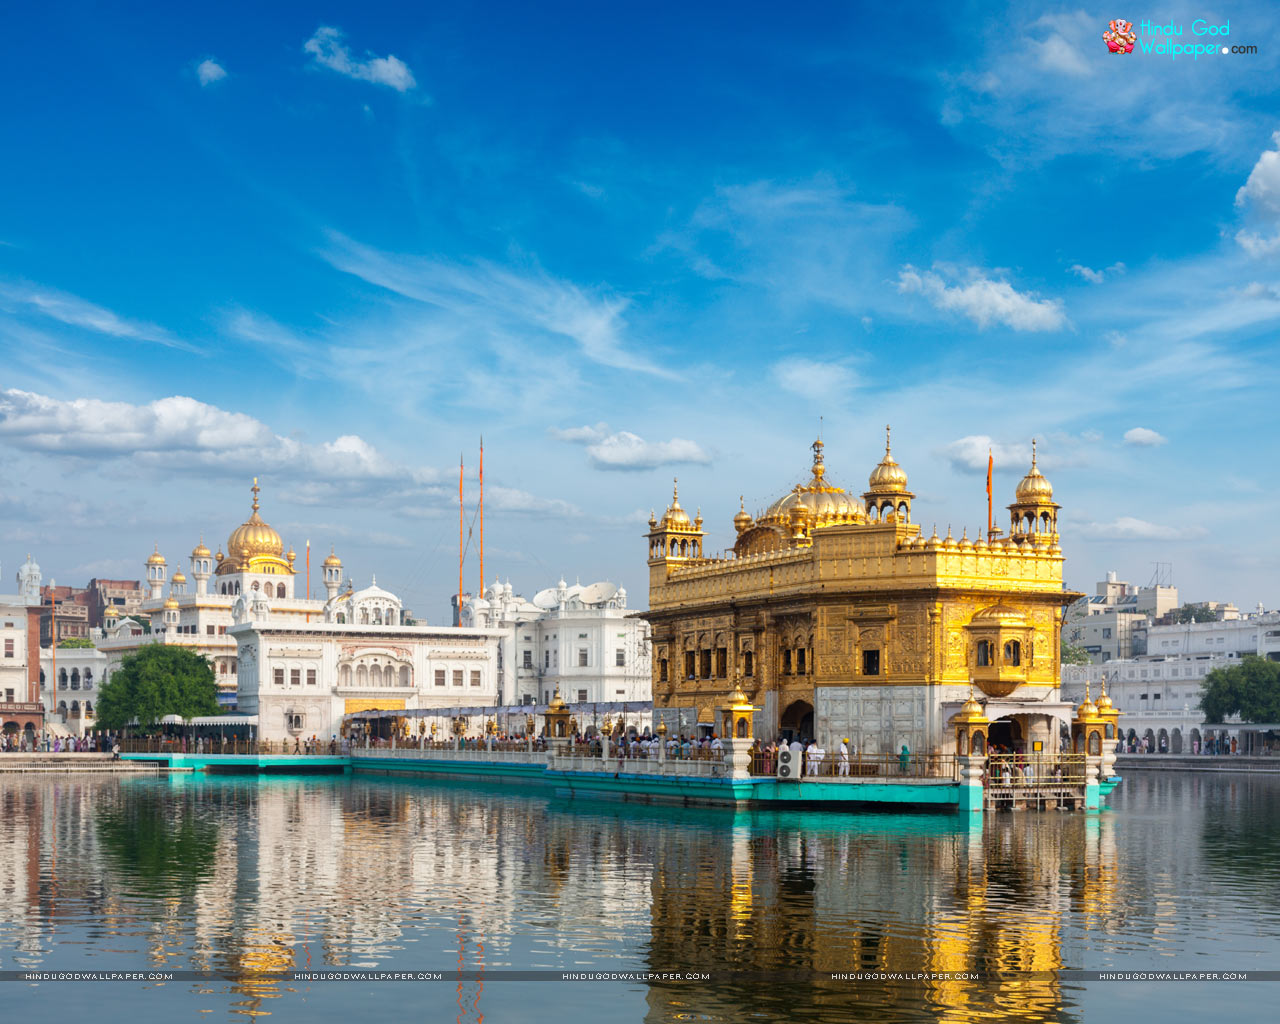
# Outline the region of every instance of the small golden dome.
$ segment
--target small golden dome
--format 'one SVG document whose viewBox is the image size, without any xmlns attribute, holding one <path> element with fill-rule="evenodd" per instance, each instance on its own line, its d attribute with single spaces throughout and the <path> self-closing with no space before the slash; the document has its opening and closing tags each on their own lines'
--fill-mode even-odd
<svg viewBox="0 0 1280 1024">
<path fill-rule="evenodd" d="M 760 519 L 762 523 L 790 523 L 794 518 L 794 511 L 798 506 L 804 508 L 800 516 L 819 526 L 860 519 L 866 512 L 860 500 L 849 494 L 843 489 L 825 481 L 825 468 L 823 456 L 823 443 L 819 438 L 812 446 L 814 453 L 811 478 L 807 484 L 798 485 L 770 505 Z"/>
<path fill-rule="evenodd" d="M 166 599 L 163 606 L 167 610 L 175 610 L 179 608 L 179 603 L 176 598 L 172 597 Z"/>
<path fill-rule="evenodd" d="M 149 565 L 160 565 L 162 566 L 166 564 L 166 559 L 158 551 L 158 543 L 152 555 L 148 557 L 146 564 Z"/>
<path fill-rule="evenodd" d="M 680 506 L 678 498 L 678 479 L 673 484 L 673 497 L 671 503 L 666 510 L 660 524 L 661 529 L 690 529 L 692 524 L 686 511 Z"/>
<path fill-rule="evenodd" d="M 341 559 L 335 554 L 333 549 L 331 547 L 331 554 L 324 559 L 323 566 L 328 567 L 341 567 L 342 565 Z"/>
<path fill-rule="evenodd" d="M 192 551 L 191 556 L 192 558 L 211 557 L 211 553 L 201 538 L 200 542 Z"/>
<path fill-rule="evenodd" d="M 738 533 L 742 533 L 751 526 L 753 521 L 751 516 L 745 512 L 745 501 L 744 496 L 740 496 L 740 512 L 734 516 L 734 524 Z"/>
<path fill-rule="evenodd" d="M 974 614 L 971 620 L 971 625 L 989 627 L 1014 629 L 1028 627 L 1029 623 L 1023 614 L 1006 606 L 997 604 L 985 608 Z"/>
<path fill-rule="evenodd" d="M 869 478 L 869 492 L 882 493 L 897 493 L 906 491 L 908 482 L 907 475 L 900 465 L 893 459 L 890 446 L 890 427 L 886 425 L 886 445 L 884 457 L 872 472 Z"/>
<path fill-rule="evenodd" d="M 1033 438 L 1033 456 L 1031 468 L 1018 484 L 1015 493 L 1016 502 L 1022 504 L 1039 504 L 1052 503 L 1053 493 L 1052 485 L 1040 472 L 1037 465 L 1036 442 Z"/>
<path fill-rule="evenodd" d="M 176 569 L 171 579 L 171 583 L 176 584 L 185 584 L 187 580 L 181 569 Z"/>
<path fill-rule="evenodd" d="M 1100 697 L 1096 705 L 1096 708 L 1098 712 L 1110 711 L 1114 706 L 1110 698 L 1104 691 Z"/>
<path fill-rule="evenodd" d="M 287 553 L 285 557 L 291 564 L 296 561 L 297 555 L 295 550 L 290 547 L 290 549 Z"/>
<path fill-rule="evenodd" d="M 117 607 L 113 605 L 108 605 L 104 610 L 104 617 L 118 617 L 119 611 Z"/>
</svg>

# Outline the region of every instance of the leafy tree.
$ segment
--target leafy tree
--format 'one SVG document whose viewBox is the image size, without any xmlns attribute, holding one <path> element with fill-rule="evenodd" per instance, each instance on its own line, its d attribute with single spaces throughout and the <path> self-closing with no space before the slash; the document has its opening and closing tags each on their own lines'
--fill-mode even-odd
<svg viewBox="0 0 1280 1024">
<path fill-rule="evenodd" d="M 90 649 L 95 646 L 90 639 L 82 637 L 71 637 L 61 640 L 57 645 L 59 649 Z"/>
<path fill-rule="evenodd" d="M 1070 643 L 1064 640 L 1061 644 L 1061 664 L 1084 665 L 1090 662 L 1089 653 L 1084 647 Z"/>
<path fill-rule="evenodd" d="M 1280 721 L 1280 663 L 1251 655 L 1245 657 L 1238 665 L 1213 670 L 1207 675 L 1199 705 L 1209 723 L 1221 723 L 1227 716 L 1238 715 L 1244 722 L 1259 723 L 1272 723 Z"/>
<path fill-rule="evenodd" d="M 1163 624 L 1181 624 L 1217 621 L 1216 613 L 1204 603 L 1193 603 L 1183 605 L 1168 612 L 1159 620 Z"/>
<path fill-rule="evenodd" d="M 100 728 L 121 729 L 134 720 L 144 728 L 149 728 L 165 715 L 176 714 L 185 719 L 221 713 L 216 697 L 217 688 L 212 667 L 205 658 L 186 648 L 159 644 L 147 644 L 137 653 L 126 658 L 101 689 L 96 710 L 96 719 Z"/>
</svg>

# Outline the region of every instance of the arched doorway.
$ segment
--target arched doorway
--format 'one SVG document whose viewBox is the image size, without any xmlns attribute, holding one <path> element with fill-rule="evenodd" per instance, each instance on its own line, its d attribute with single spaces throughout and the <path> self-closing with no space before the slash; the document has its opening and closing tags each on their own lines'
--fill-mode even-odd
<svg viewBox="0 0 1280 1024">
<path fill-rule="evenodd" d="M 782 735 L 789 741 L 797 739 L 811 739 L 814 735 L 814 708 L 808 701 L 798 700 L 788 706 L 781 715 L 779 725 Z"/>
<path fill-rule="evenodd" d="M 1181 729 L 1175 728 L 1172 733 L 1170 749 L 1172 753 L 1177 754 L 1183 753 L 1183 738 Z"/>
<path fill-rule="evenodd" d="M 1021 723 L 1011 718 L 1003 718 L 992 722 L 988 730 L 988 750 L 993 753 L 1007 753 L 1022 750 L 1025 742 Z"/>
</svg>

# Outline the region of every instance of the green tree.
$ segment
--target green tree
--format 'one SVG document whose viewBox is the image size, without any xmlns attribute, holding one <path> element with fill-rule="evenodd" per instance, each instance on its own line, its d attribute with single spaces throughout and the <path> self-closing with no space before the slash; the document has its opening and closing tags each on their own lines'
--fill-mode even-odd
<svg viewBox="0 0 1280 1024">
<path fill-rule="evenodd" d="M 1064 640 L 1061 644 L 1061 664 L 1080 665 L 1088 664 L 1090 660 L 1088 651 L 1084 647 L 1072 644 Z"/>
<path fill-rule="evenodd" d="M 96 719 L 100 727 L 110 729 L 124 728 L 135 720 L 142 728 L 149 728 L 165 715 L 176 714 L 187 720 L 197 716 L 220 714 L 215 677 L 210 663 L 203 657 L 186 648 L 159 644 L 147 644 L 137 653 L 126 658 L 101 689 L 96 710 Z"/>
<path fill-rule="evenodd" d="M 59 649 L 90 649 L 95 646 L 90 639 L 83 637 L 71 637 L 61 640 L 57 645 Z"/>
<path fill-rule="evenodd" d="M 1206 677 L 1199 705 L 1209 723 L 1222 723 L 1227 716 L 1238 715 L 1243 721 L 1253 723 L 1272 723 L 1280 721 L 1280 664 L 1249 654 L 1237 665 L 1212 670 Z"/>
</svg>

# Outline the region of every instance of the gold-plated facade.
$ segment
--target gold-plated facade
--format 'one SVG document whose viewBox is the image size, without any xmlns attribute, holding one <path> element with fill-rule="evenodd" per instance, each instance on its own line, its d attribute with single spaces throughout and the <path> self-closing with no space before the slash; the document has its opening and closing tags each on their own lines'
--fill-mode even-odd
<svg viewBox="0 0 1280 1024">
<path fill-rule="evenodd" d="M 860 498 L 829 482 L 822 441 L 814 442 L 810 477 L 753 518 L 743 508 L 734 519 L 736 545 L 726 557 L 702 557 L 701 518 L 691 523 L 675 496 L 661 520 L 651 516 L 648 538 L 655 714 L 671 728 L 690 732 L 697 722 L 714 722 L 738 680 L 749 702 L 760 707 L 754 735 L 768 737 L 782 731 L 832 742 L 857 731 L 863 752 L 950 751 L 953 741 L 949 718 L 959 710 L 971 683 L 984 692 L 987 718 L 1015 723 L 992 731 L 1007 745 L 1058 749 L 1051 717 L 1067 726 L 1071 709 L 1058 703 L 1060 613 L 1077 595 L 1065 590 L 1053 490 L 1034 463 L 1010 504 L 1011 534 L 992 538 L 926 536 L 912 520 L 906 472 L 887 447 Z"/>
</svg>

